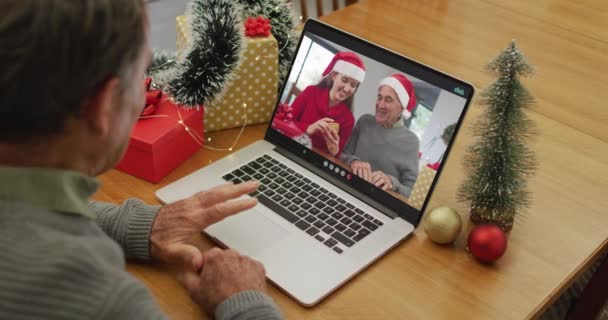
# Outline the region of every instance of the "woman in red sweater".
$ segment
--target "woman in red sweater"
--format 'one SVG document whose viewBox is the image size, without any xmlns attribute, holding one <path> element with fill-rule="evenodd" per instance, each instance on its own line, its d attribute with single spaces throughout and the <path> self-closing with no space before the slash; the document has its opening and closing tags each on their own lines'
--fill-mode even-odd
<svg viewBox="0 0 608 320">
<path fill-rule="evenodd" d="M 337 157 L 342 151 L 352 132 L 354 124 L 354 117 L 352 113 L 353 97 L 360 83 L 364 80 L 365 72 L 365 66 L 360 57 L 351 52 L 338 52 L 322 74 L 323 78 L 318 84 L 309 86 L 300 93 L 292 104 L 294 123 L 312 139 L 312 146 Z"/>
</svg>

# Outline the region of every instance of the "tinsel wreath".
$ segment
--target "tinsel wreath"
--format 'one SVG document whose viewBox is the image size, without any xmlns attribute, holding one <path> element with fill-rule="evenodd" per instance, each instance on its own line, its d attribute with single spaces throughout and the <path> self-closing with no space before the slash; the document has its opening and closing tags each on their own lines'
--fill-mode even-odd
<svg viewBox="0 0 608 320">
<path fill-rule="evenodd" d="M 171 80 L 176 78 L 179 70 L 177 61 L 176 60 L 176 55 L 174 52 L 162 51 L 154 50 L 152 60 L 146 72 L 146 77 L 151 77 L 154 81 L 154 85 L 159 86 L 165 88 L 166 86 Z"/>
<path fill-rule="evenodd" d="M 177 61 L 174 54 L 156 53 L 151 66 L 148 70 L 155 83 L 172 95 L 177 103 L 189 107 L 193 107 L 207 104 L 220 95 L 238 68 L 244 46 L 244 33 L 241 18 L 242 9 L 235 1 L 225 0 L 193 0 L 186 13 L 187 20 L 192 30 L 192 46 L 186 50 L 184 61 Z"/>
<path fill-rule="evenodd" d="M 279 48 L 279 89 L 287 75 L 289 65 L 294 53 L 297 37 L 294 32 L 295 22 L 291 7 L 285 0 L 241 0 L 237 2 L 228 0 L 193 0 L 186 15 L 192 31 L 192 47 L 187 50 L 184 61 L 177 61 L 175 53 L 155 52 L 152 64 L 148 70 L 148 75 L 152 77 L 155 83 L 171 94 L 178 103 L 185 106 L 207 105 L 219 98 L 234 76 L 240 64 L 245 44 L 243 25 L 244 19 L 251 16 L 263 16 L 269 19 L 272 27 L 272 32 L 278 43 Z"/>
</svg>

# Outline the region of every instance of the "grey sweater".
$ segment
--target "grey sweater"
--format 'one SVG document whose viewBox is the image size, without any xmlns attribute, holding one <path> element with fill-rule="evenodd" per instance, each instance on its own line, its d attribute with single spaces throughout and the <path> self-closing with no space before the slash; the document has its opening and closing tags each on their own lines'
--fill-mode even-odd
<svg viewBox="0 0 608 320">
<path fill-rule="evenodd" d="M 165 319 L 164 315 L 154 301 L 146 287 L 125 270 L 125 256 L 136 259 L 149 260 L 149 232 L 158 207 L 148 206 L 137 200 L 128 200 L 120 206 L 102 203 L 92 203 L 87 207 L 87 199 L 98 186 L 95 180 L 73 172 L 49 170 L 0 167 L 0 319 Z M 281 315 L 273 301 L 263 293 L 250 291 L 240 293 L 231 297 L 218 306 L 215 315 L 216 319 L 279 319 Z"/>
<path fill-rule="evenodd" d="M 417 136 L 404 125 L 397 125 L 390 128 L 385 128 L 377 124 L 373 115 L 365 114 L 358 119 L 351 135 L 340 157 L 341 160 L 349 164 L 354 160 L 369 162 L 373 171 L 379 170 L 388 175 L 392 182 L 394 191 L 408 197 L 418 176 L 418 164 L 419 140 Z"/>
</svg>

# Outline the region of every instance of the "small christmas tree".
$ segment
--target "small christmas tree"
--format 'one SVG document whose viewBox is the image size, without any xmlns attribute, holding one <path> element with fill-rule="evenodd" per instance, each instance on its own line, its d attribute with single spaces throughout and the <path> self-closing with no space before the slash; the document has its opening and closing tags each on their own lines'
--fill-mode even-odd
<svg viewBox="0 0 608 320">
<path fill-rule="evenodd" d="M 533 70 L 517 47 L 513 40 L 510 45 L 493 61 L 485 68 L 498 77 L 481 95 L 481 104 L 487 106 L 487 110 L 474 127 L 475 134 L 478 138 L 477 142 L 468 149 L 464 165 L 467 172 L 467 178 L 458 191 L 458 196 L 461 201 L 470 202 L 471 210 L 470 220 L 474 223 L 494 223 L 506 231 L 512 228 L 515 216 L 529 205 L 530 195 L 526 188 L 528 178 L 536 167 L 535 155 L 525 146 L 532 133 L 533 124 L 523 111 L 534 104 L 534 99 L 521 83 L 518 77 L 531 75 Z"/>
</svg>

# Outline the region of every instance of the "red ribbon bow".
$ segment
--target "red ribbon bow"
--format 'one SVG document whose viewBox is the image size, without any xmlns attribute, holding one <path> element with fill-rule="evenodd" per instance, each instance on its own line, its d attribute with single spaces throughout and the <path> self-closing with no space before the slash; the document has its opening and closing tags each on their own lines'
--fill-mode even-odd
<svg viewBox="0 0 608 320">
<path fill-rule="evenodd" d="M 282 103 L 283 104 L 280 104 L 275 117 L 281 120 L 289 122 L 293 121 L 293 108 L 290 106 L 286 104 Z"/>
<path fill-rule="evenodd" d="M 270 35 L 271 26 L 269 20 L 259 15 L 257 18 L 250 17 L 246 19 L 245 26 L 245 35 L 249 37 L 255 37 L 262 36 L 266 37 Z"/>
<path fill-rule="evenodd" d="M 427 167 L 435 171 L 437 171 L 440 165 L 440 164 L 439 160 L 438 162 L 432 163 L 427 164 Z"/>
<path fill-rule="evenodd" d="M 305 134 L 295 123 L 293 117 L 293 108 L 286 104 L 282 103 L 279 106 L 272 123 L 273 128 L 274 128 L 291 138 L 297 137 Z"/>
<path fill-rule="evenodd" d="M 156 106 L 161 100 L 163 94 L 162 90 L 151 90 L 150 88 L 152 83 L 152 79 L 148 77 L 144 81 L 146 92 L 146 97 L 145 106 L 140 115 L 141 116 L 148 116 L 156 112 Z"/>
</svg>

